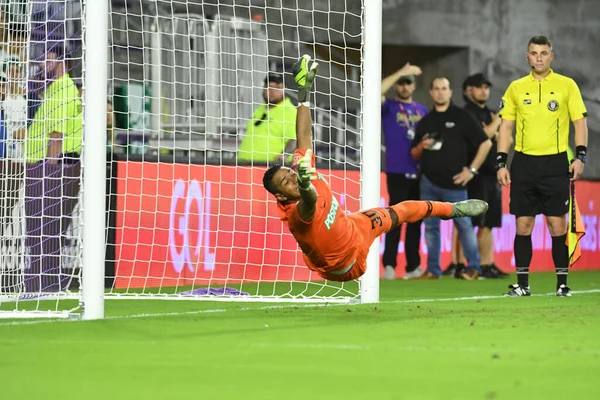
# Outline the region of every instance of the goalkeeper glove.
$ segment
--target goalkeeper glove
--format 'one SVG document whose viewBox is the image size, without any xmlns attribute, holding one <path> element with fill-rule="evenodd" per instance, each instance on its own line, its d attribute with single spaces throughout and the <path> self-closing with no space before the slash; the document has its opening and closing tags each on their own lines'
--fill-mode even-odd
<svg viewBox="0 0 600 400">
<path fill-rule="evenodd" d="M 312 164 L 312 150 L 308 149 L 303 157 L 299 160 L 298 167 L 298 172 L 297 177 L 300 188 L 307 190 L 310 185 L 312 180 L 316 180 L 316 168 Z"/>
<path fill-rule="evenodd" d="M 313 81 L 317 74 L 318 64 L 309 55 L 305 54 L 293 65 L 292 70 L 293 75 L 298 87 L 298 102 L 303 103 L 308 102 L 311 88 Z"/>
</svg>

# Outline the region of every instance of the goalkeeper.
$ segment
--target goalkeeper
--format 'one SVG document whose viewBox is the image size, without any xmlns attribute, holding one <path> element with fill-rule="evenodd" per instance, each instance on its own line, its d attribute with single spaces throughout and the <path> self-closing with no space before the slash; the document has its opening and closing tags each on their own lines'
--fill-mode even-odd
<svg viewBox="0 0 600 400">
<path fill-rule="evenodd" d="M 448 203 L 429 201 L 406 201 L 387 208 L 374 208 L 346 215 L 341 209 L 326 181 L 316 172 L 312 150 L 311 116 L 309 106 L 309 93 L 314 79 L 317 73 L 317 63 L 307 55 L 303 55 L 293 67 L 294 78 L 298 87 L 298 107 L 296 121 L 296 131 L 297 147 L 292 168 L 276 165 L 267 170 L 263 178 L 264 187 L 277 199 L 281 219 L 298 242 L 307 266 L 325 279 L 336 281 L 347 281 L 359 278 L 366 271 L 366 260 L 369 249 L 374 240 L 382 234 L 395 228 L 402 222 L 414 222 L 427 217 L 439 217 L 445 219 L 478 215 L 487 211 L 487 203 L 480 200 L 469 200 L 457 203 Z"/>
</svg>

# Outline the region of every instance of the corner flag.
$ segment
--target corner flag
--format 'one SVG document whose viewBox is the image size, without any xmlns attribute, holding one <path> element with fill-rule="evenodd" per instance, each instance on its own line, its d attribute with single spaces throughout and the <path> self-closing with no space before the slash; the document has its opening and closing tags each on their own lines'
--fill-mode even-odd
<svg viewBox="0 0 600 400">
<path fill-rule="evenodd" d="M 571 266 L 581 257 L 581 251 L 580 240 L 585 234 L 585 229 L 575 197 L 575 181 L 570 181 L 570 198 L 568 222 L 568 228 L 566 240 L 566 245 L 568 246 L 569 264 Z"/>
</svg>

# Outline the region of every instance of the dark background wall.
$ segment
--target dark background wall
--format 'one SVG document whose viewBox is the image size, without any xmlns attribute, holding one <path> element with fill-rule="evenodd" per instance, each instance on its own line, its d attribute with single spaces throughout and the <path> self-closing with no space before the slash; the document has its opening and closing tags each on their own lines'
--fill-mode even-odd
<svg viewBox="0 0 600 400">
<path fill-rule="evenodd" d="M 585 171 L 585 177 L 600 179 L 600 70 L 597 65 L 599 58 L 594 50 L 600 39 L 600 0 L 460 0 L 454 1 L 420 0 L 383 0 L 383 74 L 389 73 L 406 61 L 420 62 L 420 49 L 414 46 L 421 46 L 426 54 L 432 54 L 432 48 L 456 49 L 453 55 L 446 55 L 435 60 L 423 59 L 424 76 L 420 81 L 421 89 L 417 95 L 418 99 L 427 103 L 429 99 L 425 86 L 429 83 L 430 76 L 438 71 L 449 71 L 456 90 L 454 98 L 458 100 L 461 82 L 469 73 L 485 72 L 494 84 L 491 96 L 490 105 L 496 108 L 504 91 L 511 81 L 530 72 L 525 57 L 527 40 L 534 35 L 548 35 L 553 42 L 556 57 L 552 66 L 555 71 L 573 78 L 578 83 L 588 109 L 589 143 L 591 159 Z"/>
<path fill-rule="evenodd" d="M 417 100 L 429 105 L 430 99 L 426 87 L 434 76 L 447 75 L 455 87 L 454 100 L 462 105 L 460 87 L 465 77 L 474 72 L 485 72 L 494 84 L 489 105 L 496 108 L 504 91 L 511 81 L 528 73 L 529 69 L 525 60 L 526 44 L 530 37 L 537 35 L 547 35 L 553 40 L 556 57 L 553 66 L 554 70 L 575 79 L 581 89 L 588 111 L 590 160 L 584 174 L 586 178 L 600 179 L 600 72 L 595 47 L 600 41 L 600 0 L 383 0 L 383 55 L 382 76 L 387 75 L 408 61 L 420 65 L 425 72 L 418 82 Z M 338 98 L 341 104 L 349 108 L 358 108 L 357 85 L 339 85 L 348 72 L 337 69 L 327 60 L 346 57 L 356 65 L 359 52 L 346 49 L 360 49 L 361 43 L 361 27 L 364 15 L 363 3 L 368 0 L 316 0 L 301 2 L 286 0 L 188 0 L 187 2 L 128 0 L 130 14 L 136 4 L 146 9 L 142 15 L 154 15 L 153 6 L 168 12 L 190 12 L 207 16 L 223 14 L 249 18 L 256 14 L 263 15 L 268 40 L 271 63 L 288 68 L 301 52 L 313 52 L 323 63 L 319 84 L 321 93 L 332 93 L 331 107 Z M 113 0 L 113 4 L 124 4 L 123 0 Z M 337 75 L 342 79 L 331 79 Z"/>
</svg>

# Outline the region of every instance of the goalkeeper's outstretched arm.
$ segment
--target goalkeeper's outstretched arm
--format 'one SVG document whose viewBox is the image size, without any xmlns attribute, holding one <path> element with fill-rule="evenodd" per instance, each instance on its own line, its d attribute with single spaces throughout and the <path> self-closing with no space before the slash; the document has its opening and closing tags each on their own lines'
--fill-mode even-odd
<svg viewBox="0 0 600 400">
<path fill-rule="evenodd" d="M 312 149 L 312 124 L 310 112 L 310 91 L 314 80 L 317 74 L 318 64 L 310 56 L 305 54 L 296 62 L 292 68 L 292 72 L 298 89 L 298 110 L 296 120 L 296 134 L 297 142 L 296 144 L 298 149 Z"/>
<path fill-rule="evenodd" d="M 298 180 L 301 199 L 298 203 L 298 212 L 301 218 L 305 221 L 310 221 L 313 219 L 316 209 L 316 205 L 318 198 L 318 194 L 311 182 L 312 180 L 316 179 L 316 169 L 312 163 L 312 150 L 308 149 L 303 157 L 299 160 L 298 169 Z"/>
<path fill-rule="evenodd" d="M 312 121 L 309 106 L 302 104 L 298 106 L 296 120 L 296 126 L 297 148 L 300 149 L 312 149 Z"/>
<path fill-rule="evenodd" d="M 316 170 L 313 164 L 312 155 L 312 121 L 310 111 L 310 92 L 312 85 L 317 73 L 318 65 L 309 55 L 303 55 L 294 65 L 292 69 L 298 90 L 298 107 L 296 119 L 296 127 L 297 149 L 306 149 L 305 155 L 299 160 L 298 169 L 298 177 L 301 199 L 298 204 L 298 211 L 301 218 L 305 221 L 311 221 L 314 216 L 318 195 L 311 181 L 315 179 L 316 175 Z"/>
</svg>

